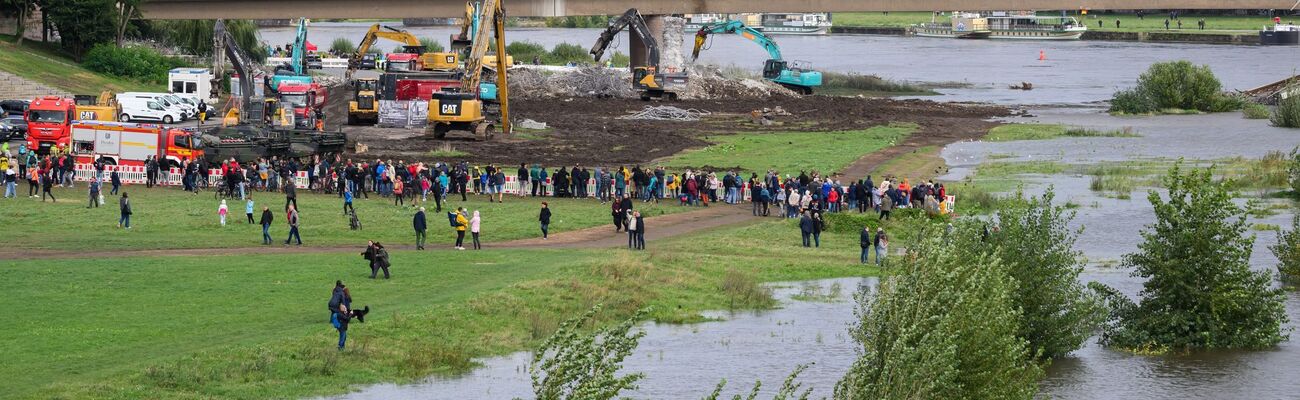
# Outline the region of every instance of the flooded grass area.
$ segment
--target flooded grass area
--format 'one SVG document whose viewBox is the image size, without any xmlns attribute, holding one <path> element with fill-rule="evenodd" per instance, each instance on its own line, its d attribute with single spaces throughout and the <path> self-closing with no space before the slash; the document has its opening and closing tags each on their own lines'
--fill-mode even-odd
<svg viewBox="0 0 1300 400">
<path fill-rule="evenodd" d="M 1140 135 L 1134 132 L 1131 126 L 1112 130 L 1101 130 L 1073 127 L 1057 124 L 1016 124 L 1004 125 L 991 129 L 989 133 L 984 140 L 992 142 L 998 142 L 1028 140 L 1045 140 L 1066 137 L 1139 137 Z"/>
</svg>

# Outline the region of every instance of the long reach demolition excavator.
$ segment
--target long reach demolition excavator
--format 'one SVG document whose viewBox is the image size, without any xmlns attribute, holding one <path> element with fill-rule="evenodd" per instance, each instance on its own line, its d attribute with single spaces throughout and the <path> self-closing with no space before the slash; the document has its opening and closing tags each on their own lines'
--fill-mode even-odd
<svg viewBox="0 0 1300 400">
<path fill-rule="evenodd" d="M 484 60 L 489 46 L 493 41 L 488 36 L 488 27 L 493 27 L 497 54 L 505 54 L 505 14 L 500 0 L 484 0 L 477 13 L 479 22 L 471 39 L 472 43 L 464 62 L 464 72 L 459 91 L 444 90 L 433 94 L 428 108 L 429 128 L 433 133 L 435 138 L 444 138 L 450 131 L 468 131 L 478 140 L 489 140 L 495 133 L 497 126 L 485 116 L 484 100 L 480 96 Z M 504 134 L 509 134 L 511 130 L 508 111 L 507 57 L 496 57 L 495 71 L 497 75 L 497 99 L 499 103 L 500 129 Z"/>
<path fill-rule="evenodd" d="M 649 100 L 653 98 L 666 98 L 674 101 L 677 97 L 677 91 L 684 90 L 689 80 L 687 72 L 665 72 L 660 67 L 660 56 L 658 44 L 647 27 L 643 17 L 639 13 L 637 9 L 633 8 L 626 11 L 623 15 L 611 22 L 609 27 L 602 33 L 590 51 L 595 61 L 599 63 L 604 53 L 615 37 L 625 28 L 629 27 L 640 36 L 647 51 L 647 65 L 633 66 L 632 83 L 634 88 L 641 91 L 640 96 L 642 100 Z"/>
</svg>

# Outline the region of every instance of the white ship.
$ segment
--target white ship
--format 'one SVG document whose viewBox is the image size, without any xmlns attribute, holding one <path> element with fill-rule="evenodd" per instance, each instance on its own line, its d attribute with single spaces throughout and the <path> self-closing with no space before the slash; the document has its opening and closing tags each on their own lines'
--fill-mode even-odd
<svg viewBox="0 0 1300 400">
<path fill-rule="evenodd" d="M 686 14 L 685 30 L 692 33 L 699 30 L 704 25 L 733 19 L 742 21 L 746 25 L 769 35 L 821 35 L 828 34 L 832 25 L 830 13 L 776 13 L 772 14 Z"/>
</svg>

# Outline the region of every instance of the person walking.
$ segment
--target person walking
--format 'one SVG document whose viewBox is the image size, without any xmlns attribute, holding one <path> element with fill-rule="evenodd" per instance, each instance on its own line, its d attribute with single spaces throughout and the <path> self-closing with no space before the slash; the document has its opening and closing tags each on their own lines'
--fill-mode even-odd
<svg viewBox="0 0 1300 400">
<path fill-rule="evenodd" d="M 883 261 L 888 252 L 888 237 L 882 228 L 878 228 L 875 240 L 876 260 L 878 266 L 883 265 Z"/>
<path fill-rule="evenodd" d="M 366 251 L 361 254 L 369 261 L 369 266 L 372 272 L 370 279 L 375 279 L 379 270 L 383 270 L 385 280 L 390 278 L 389 268 L 391 265 L 388 253 L 379 242 L 370 241 Z"/>
<path fill-rule="evenodd" d="M 54 184 L 55 177 L 53 172 L 49 171 L 41 174 L 41 185 L 42 189 L 41 200 L 43 203 L 48 195 L 51 202 L 58 202 L 51 191 Z"/>
<path fill-rule="evenodd" d="M 121 186 L 122 182 L 118 173 L 116 169 L 111 171 L 110 176 L 111 185 L 112 185 L 111 195 L 117 195 Z"/>
<path fill-rule="evenodd" d="M 548 229 L 551 219 L 552 214 L 547 202 L 541 202 L 541 208 L 538 219 L 540 223 L 540 228 L 543 235 L 543 240 L 546 240 L 548 236 Z"/>
<path fill-rule="evenodd" d="M 468 226 L 468 220 L 465 215 L 465 210 L 463 207 L 459 207 L 455 213 L 456 224 L 455 229 L 457 237 L 456 236 L 455 248 L 458 250 L 464 250 L 463 242 Z"/>
<path fill-rule="evenodd" d="M 5 170 L 4 182 L 5 188 L 5 198 L 16 198 L 16 190 L 18 177 L 19 175 L 12 166 Z"/>
<path fill-rule="evenodd" d="M 355 212 L 355 209 L 353 207 L 353 196 L 352 192 L 350 188 L 345 188 L 343 195 L 344 202 L 342 211 L 344 216 L 349 215 L 349 212 Z"/>
<path fill-rule="evenodd" d="M 295 206 L 291 205 L 287 207 L 286 215 L 286 219 L 289 226 L 290 227 L 288 237 L 284 243 L 286 245 L 290 244 L 291 241 L 296 239 L 296 244 L 300 246 L 302 243 L 299 231 L 299 214 Z"/>
<path fill-rule="evenodd" d="M 285 179 L 283 190 L 286 202 L 285 207 L 286 211 L 297 208 L 296 197 L 296 186 L 294 183 L 292 178 Z"/>
<path fill-rule="evenodd" d="M 814 227 L 814 223 L 811 216 L 811 212 L 807 211 L 803 211 L 799 224 L 802 237 L 802 247 L 811 247 L 811 237 Z"/>
<path fill-rule="evenodd" d="M 222 199 L 218 208 L 218 213 L 221 226 L 225 226 L 228 213 L 228 207 L 225 199 Z"/>
<path fill-rule="evenodd" d="M 634 212 L 633 214 L 636 227 L 635 236 L 636 236 L 635 245 L 636 243 L 635 249 L 644 250 L 645 248 L 645 240 L 644 236 L 646 231 L 646 226 L 644 220 L 639 212 Z"/>
<path fill-rule="evenodd" d="M 255 222 L 253 217 L 254 207 L 254 201 L 251 195 L 246 198 L 246 202 L 245 209 L 247 221 L 247 224 L 254 224 Z"/>
<path fill-rule="evenodd" d="M 864 227 L 860 233 L 860 246 L 861 250 L 860 259 L 860 264 L 868 264 L 870 252 L 873 245 L 872 237 L 870 227 Z"/>
<path fill-rule="evenodd" d="M 130 217 L 133 213 L 133 212 L 127 193 L 123 192 L 120 197 L 119 202 L 120 216 L 118 226 L 126 229 L 130 229 Z"/>
<path fill-rule="evenodd" d="M 93 207 L 98 208 L 100 205 L 99 196 L 100 198 L 100 182 L 96 179 L 92 179 L 89 183 L 89 203 L 87 208 L 91 208 Z"/>
<path fill-rule="evenodd" d="M 413 217 L 413 229 L 415 230 L 416 242 L 416 250 L 424 250 L 424 245 L 426 240 L 427 226 L 427 221 L 424 207 L 420 207 Z"/>
<path fill-rule="evenodd" d="M 479 237 L 480 235 L 480 231 L 481 219 L 480 212 L 476 210 L 470 220 L 470 230 L 472 238 L 473 246 L 474 250 L 481 250 L 481 246 Z"/>
<path fill-rule="evenodd" d="M 611 203 L 611 214 L 616 233 L 621 232 L 625 219 L 626 212 L 625 214 L 623 207 L 623 203 L 621 198 L 616 198 Z"/>
<path fill-rule="evenodd" d="M 259 222 L 262 228 L 263 245 L 269 245 L 272 243 L 272 239 L 269 233 L 269 228 L 273 221 L 273 215 L 269 208 L 264 206 Z"/>
</svg>

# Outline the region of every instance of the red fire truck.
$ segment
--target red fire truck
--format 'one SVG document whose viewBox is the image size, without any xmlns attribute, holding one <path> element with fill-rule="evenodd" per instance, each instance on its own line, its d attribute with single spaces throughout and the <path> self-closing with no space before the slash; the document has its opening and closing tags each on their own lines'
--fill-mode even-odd
<svg viewBox="0 0 1300 400">
<path fill-rule="evenodd" d="M 70 135 L 70 127 L 75 116 L 76 106 L 74 99 L 55 96 L 48 96 L 34 99 L 24 117 L 28 125 L 27 146 L 39 154 L 48 154 L 51 148 L 57 145 L 61 148 L 68 148 Z"/>
<path fill-rule="evenodd" d="M 71 133 L 72 150 L 79 163 L 90 163 L 100 159 L 109 164 L 141 166 L 150 155 L 156 157 L 163 168 L 180 165 L 182 159 L 194 160 L 203 157 L 203 145 L 197 134 L 181 129 L 169 128 L 151 124 L 141 124 L 95 121 L 78 121 L 71 125 Z"/>
</svg>

